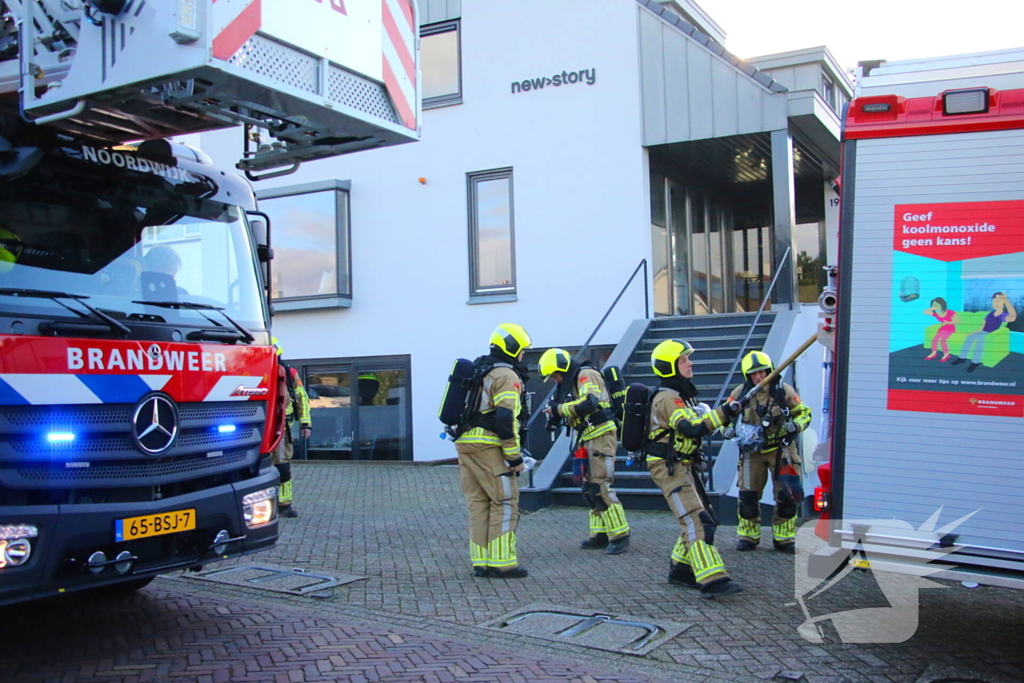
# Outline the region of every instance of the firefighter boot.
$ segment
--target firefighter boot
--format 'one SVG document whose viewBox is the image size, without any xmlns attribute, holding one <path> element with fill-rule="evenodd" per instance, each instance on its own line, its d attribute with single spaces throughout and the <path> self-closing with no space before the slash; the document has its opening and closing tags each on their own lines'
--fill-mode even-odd
<svg viewBox="0 0 1024 683">
<path fill-rule="evenodd" d="M 279 506 L 279 517 L 286 518 L 295 518 L 299 516 L 297 512 L 290 503 L 289 505 L 283 505 Z"/>
<path fill-rule="evenodd" d="M 512 568 L 503 570 L 494 568 L 489 568 L 487 574 L 488 578 L 506 579 L 521 578 L 528 576 L 528 571 L 522 567 L 517 566 Z"/>
<path fill-rule="evenodd" d="M 580 543 L 580 549 L 595 549 L 606 548 L 609 544 L 609 540 L 606 533 L 599 533 L 595 536 L 591 537 Z"/>
<path fill-rule="evenodd" d="M 669 582 L 673 584 L 685 586 L 691 588 L 700 588 L 693 573 L 692 568 L 688 565 L 681 563 L 670 563 L 670 570 L 668 578 Z"/>
<path fill-rule="evenodd" d="M 743 591 L 743 587 L 728 577 L 723 577 L 708 583 L 701 587 L 701 593 L 700 597 L 704 599 L 714 599 Z"/>
<path fill-rule="evenodd" d="M 606 554 L 613 555 L 620 554 L 626 551 L 630 544 L 630 537 L 629 533 L 611 540 L 605 550 Z"/>
<path fill-rule="evenodd" d="M 777 541 L 773 541 L 774 549 L 777 551 L 787 554 L 795 554 L 795 543 L 793 542 L 784 543 Z"/>
</svg>

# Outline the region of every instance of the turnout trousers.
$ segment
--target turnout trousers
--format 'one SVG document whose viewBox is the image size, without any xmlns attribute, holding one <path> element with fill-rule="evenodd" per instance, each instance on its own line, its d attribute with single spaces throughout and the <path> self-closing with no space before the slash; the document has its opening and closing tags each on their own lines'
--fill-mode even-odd
<svg viewBox="0 0 1024 683">
<path fill-rule="evenodd" d="M 774 505 L 772 521 L 773 539 L 778 546 L 794 543 L 796 532 L 795 506 L 787 506 L 779 496 L 783 488 L 781 480 L 773 475 L 778 453 L 776 449 L 766 453 L 742 453 L 739 464 L 738 485 L 740 492 L 739 522 L 737 528 L 737 538 L 748 540 L 755 544 L 759 543 L 761 530 L 760 499 L 770 475 L 773 481 Z M 780 516 L 780 512 L 791 513 L 789 517 Z"/>
<path fill-rule="evenodd" d="M 286 425 L 283 436 L 274 452 L 273 462 L 280 474 L 280 482 L 279 505 L 288 507 L 292 502 L 293 487 L 292 480 L 291 465 L 294 449 L 291 431 L 291 425 Z"/>
<path fill-rule="evenodd" d="M 590 508 L 589 517 L 589 536 L 594 539 L 604 533 L 612 540 L 629 535 L 629 526 L 625 516 L 624 509 L 617 497 L 613 487 L 614 477 L 615 455 L 617 445 L 614 431 L 581 443 L 581 447 L 586 450 L 588 461 L 586 476 L 582 486 L 583 495 Z"/>
<path fill-rule="evenodd" d="M 647 457 L 647 465 L 653 480 L 662 492 L 670 508 L 677 518 L 682 528 L 681 533 L 671 553 L 671 563 L 674 572 L 684 569 L 690 569 L 698 583 L 702 585 L 728 577 L 722 558 L 713 545 L 715 525 L 710 514 L 706 511 L 694 485 L 690 462 L 675 462 L 673 472 L 669 473 L 669 463 L 663 459 Z"/>
<path fill-rule="evenodd" d="M 473 567 L 490 567 L 502 570 L 518 567 L 515 533 L 519 517 L 519 493 L 516 473 L 507 465 L 501 446 L 456 443 L 462 488 L 468 509 L 470 532 L 470 555 Z"/>
</svg>

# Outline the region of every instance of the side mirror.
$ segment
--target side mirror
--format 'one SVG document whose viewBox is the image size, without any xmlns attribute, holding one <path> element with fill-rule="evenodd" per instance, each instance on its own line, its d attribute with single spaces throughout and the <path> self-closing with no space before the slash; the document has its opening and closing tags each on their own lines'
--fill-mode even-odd
<svg viewBox="0 0 1024 683">
<path fill-rule="evenodd" d="M 270 316 L 274 314 L 272 305 L 269 305 L 272 297 L 272 289 L 271 285 L 272 279 L 271 262 L 274 257 L 273 250 L 270 246 L 270 218 L 264 213 L 253 210 L 248 213 L 250 231 L 255 244 L 257 257 L 261 267 L 261 274 L 269 308 Z"/>
<path fill-rule="evenodd" d="M 250 220 L 250 226 L 255 244 L 259 247 L 267 248 L 269 244 L 269 238 L 267 222 L 261 218 L 254 218 Z"/>
</svg>

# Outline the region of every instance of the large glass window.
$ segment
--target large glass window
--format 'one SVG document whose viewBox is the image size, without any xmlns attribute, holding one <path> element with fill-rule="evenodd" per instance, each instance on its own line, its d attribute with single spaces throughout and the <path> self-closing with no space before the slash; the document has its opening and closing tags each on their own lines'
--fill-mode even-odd
<svg viewBox="0 0 1024 683">
<path fill-rule="evenodd" d="M 705 209 L 704 197 L 697 193 L 690 193 L 689 202 L 691 238 L 693 297 L 693 305 L 692 312 L 696 315 L 705 315 L 711 313 L 711 300 L 709 272 L 710 262 L 706 232 Z"/>
<path fill-rule="evenodd" d="M 827 275 L 824 270 L 826 258 L 824 222 L 819 222 L 796 224 L 795 232 L 797 251 L 797 269 L 799 296 L 799 301 L 805 303 L 816 303 L 822 291 L 827 284 Z"/>
<path fill-rule="evenodd" d="M 514 222 L 512 169 L 508 168 L 468 174 L 471 275 L 471 296 L 511 295 L 516 293 L 515 274 Z"/>
<path fill-rule="evenodd" d="M 422 105 L 423 109 L 461 103 L 462 99 L 461 85 L 460 38 L 459 22 L 457 20 L 421 27 L 420 56 L 422 91 Z"/>
<path fill-rule="evenodd" d="M 342 305 L 351 299 L 352 290 L 351 283 L 348 184 L 337 180 L 263 191 L 259 192 L 260 208 L 271 217 L 271 238 L 274 254 L 272 273 L 272 295 L 275 302 L 295 300 L 323 300 L 325 305 Z"/>
<path fill-rule="evenodd" d="M 669 274 L 669 240 L 665 191 L 665 176 L 651 172 L 650 180 L 652 259 L 652 283 L 654 299 L 654 315 L 673 315 L 671 285 Z"/>
<path fill-rule="evenodd" d="M 412 460 L 408 357 L 388 357 L 372 359 L 342 359 L 302 362 L 305 387 L 310 400 L 312 435 L 305 446 L 307 458 L 337 460 Z"/>
<path fill-rule="evenodd" d="M 669 181 L 670 213 L 670 240 L 672 256 L 673 310 L 672 315 L 689 315 L 691 302 L 689 282 L 690 276 L 689 267 L 689 229 L 687 219 L 687 192 L 685 188 L 674 181 Z"/>
</svg>

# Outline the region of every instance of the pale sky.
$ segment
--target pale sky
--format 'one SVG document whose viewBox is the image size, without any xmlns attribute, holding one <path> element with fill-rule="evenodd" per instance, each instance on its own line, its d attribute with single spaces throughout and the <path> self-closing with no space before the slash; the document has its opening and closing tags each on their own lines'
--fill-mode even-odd
<svg viewBox="0 0 1024 683">
<path fill-rule="evenodd" d="M 1024 47 L 1024 3 L 1020 0 L 844 0 L 695 0 L 726 33 L 725 47 L 741 58 L 746 58 L 822 45 L 826 46 L 844 69 L 855 66 L 861 60 L 884 59 L 890 61 Z"/>
</svg>

